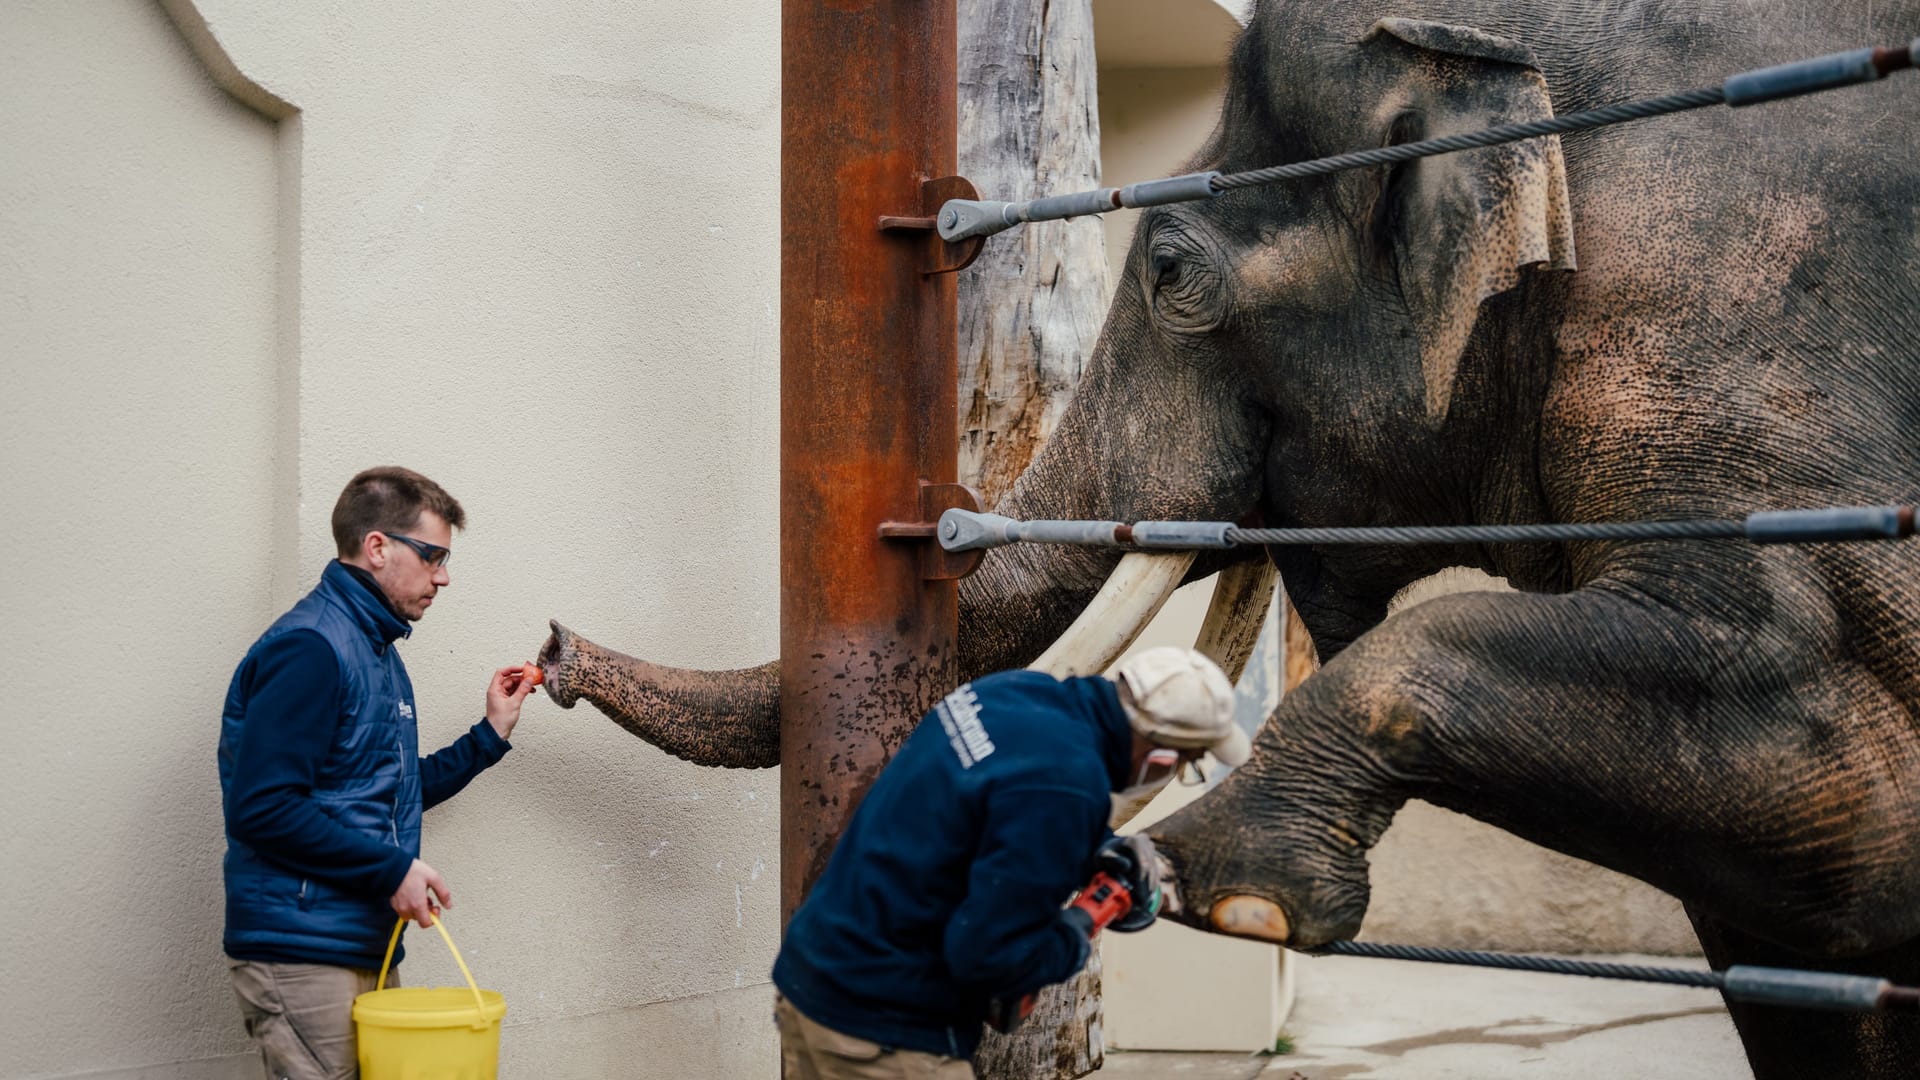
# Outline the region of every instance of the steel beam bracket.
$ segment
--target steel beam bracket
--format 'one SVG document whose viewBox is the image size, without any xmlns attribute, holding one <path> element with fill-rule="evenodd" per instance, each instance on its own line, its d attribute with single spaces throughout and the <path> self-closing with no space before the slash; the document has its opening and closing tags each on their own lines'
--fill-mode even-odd
<svg viewBox="0 0 1920 1080">
<path fill-rule="evenodd" d="M 938 227 L 942 237 L 954 242 L 973 240 L 980 241 L 1014 226 L 1023 220 L 1019 215 L 1020 204 L 997 201 L 982 201 L 977 198 L 955 199 L 938 209 Z"/>
<path fill-rule="evenodd" d="M 958 272 L 971 264 L 978 256 L 985 244 L 985 236 L 964 237 L 953 241 L 945 240 L 936 226 L 936 217 L 944 205 L 953 200 L 974 200 L 979 196 L 971 182 L 957 175 L 922 181 L 919 212 L 914 215 L 882 215 L 877 222 L 881 232 L 909 236 L 920 234 L 924 249 L 920 272 L 927 276 Z"/>
<path fill-rule="evenodd" d="M 921 520 L 914 522 L 885 521 L 879 525 L 878 534 L 884 540 L 917 542 L 921 545 L 921 578 L 931 581 L 955 580 L 972 575 L 986 554 L 984 550 L 948 551 L 938 541 L 938 523 L 948 510 L 957 509 L 978 514 L 982 508 L 978 491 L 965 484 L 935 484 L 921 479 L 919 486 Z"/>
</svg>

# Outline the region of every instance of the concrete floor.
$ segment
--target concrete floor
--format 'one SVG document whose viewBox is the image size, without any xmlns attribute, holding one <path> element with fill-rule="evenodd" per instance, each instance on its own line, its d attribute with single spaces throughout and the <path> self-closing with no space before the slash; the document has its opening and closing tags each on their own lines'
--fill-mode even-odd
<svg viewBox="0 0 1920 1080">
<path fill-rule="evenodd" d="M 1690 988 L 1345 957 L 1298 957 L 1296 1005 L 1284 1028 L 1295 1048 L 1284 1056 L 1110 1051 L 1098 1076 L 1176 1080 L 1376 1080 L 1590 1080 L 1626 1075 L 1644 1080 L 1746 1080 L 1751 1077 L 1732 1025 L 1716 993 Z M 1650 957 L 1592 958 L 1666 966 L 1704 968 L 1704 962 Z"/>
</svg>

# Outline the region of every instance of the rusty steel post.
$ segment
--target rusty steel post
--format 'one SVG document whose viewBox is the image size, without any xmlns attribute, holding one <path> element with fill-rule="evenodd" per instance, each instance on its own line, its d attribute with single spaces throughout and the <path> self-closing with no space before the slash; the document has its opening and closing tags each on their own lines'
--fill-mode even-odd
<svg viewBox="0 0 1920 1080">
<path fill-rule="evenodd" d="M 921 185 L 954 172 L 956 156 L 955 0 L 784 0 L 782 53 L 781 414 L 781 891 L 783 927 L 819 874 L 859 800 L 907 731 L 954 684 L 957 589 L 951 580 L 923 580 L 921 543 L 880 538 L 882 521 L 922 521 L 920 482 L 952 483 L 957 470 L 955 277 L 923 273 L 937 245 Z"/>
</svg>

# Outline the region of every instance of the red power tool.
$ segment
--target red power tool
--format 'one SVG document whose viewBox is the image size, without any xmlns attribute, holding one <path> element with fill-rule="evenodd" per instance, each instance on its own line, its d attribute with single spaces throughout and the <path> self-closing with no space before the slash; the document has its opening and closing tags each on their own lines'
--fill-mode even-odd
<svg viewBox="0 0 1920 1080">
<path fill-rule="evenodd" d="M 1090 940 L 1108 925 L 1126 916 L 1134 906 L 1131 893 L 1121 879 L 1134 877 L 1134 868 L 1131 849 L 1117 844 L 1101 848 L 1096 862 L 1099 867 L 1091 879 L 1062 914 L 1063 918 L 1077 925 Z M 1036 1000 L 1036 993 L 1030 992 L 1016 999 L 994 998 L 989 1001 L 987 1023 L 996 1031 L 1004 1033 L 1014 1030 L 1032 1013 Z"/>
</svg>

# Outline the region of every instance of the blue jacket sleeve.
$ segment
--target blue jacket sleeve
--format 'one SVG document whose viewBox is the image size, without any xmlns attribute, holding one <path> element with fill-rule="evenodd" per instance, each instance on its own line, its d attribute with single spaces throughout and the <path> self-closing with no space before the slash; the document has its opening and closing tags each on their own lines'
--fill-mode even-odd
<svg viewBox="0 0 1920 1080">
<path fill-rule="evenodd" d="M 1080 931 L 1061 918 L 1065 902 L 1084 883 L 1089 858 L 1105 828 L 1108 805 L 1094 805 L 1082 789 L 1031 786 L 992 793 L 978 853 L 970 871 L 967 895 L 948 924 L 943 944 L 944 958 L 955 979 L 988 996 L 1013 997 L 1070 978 L 1088 959 L 1089 943 Z"/>
<path fill-rule="evenodd" d="M 501 738 L 484 718 L 452 744 L 420 760 L 423 809 L 430 809 L 456 794 L 481 772 L 499 761 L 511 748 L 511 744 Z"/>
<path fill-rule="evenodd" d="M 224 811 L 228 834 L 270 861 L 340 889 L 382 897 L 393 894 L 413 862 L 405 850 L 338 825 L 310 798 L 319 770 L 330 751 L 339 720 L 342 689 L 339 661 L 319 633 L 298 629 L 279 636 L 260 647 L 243 676 L 247 705 L 239 733 Z"/>
</svg>

